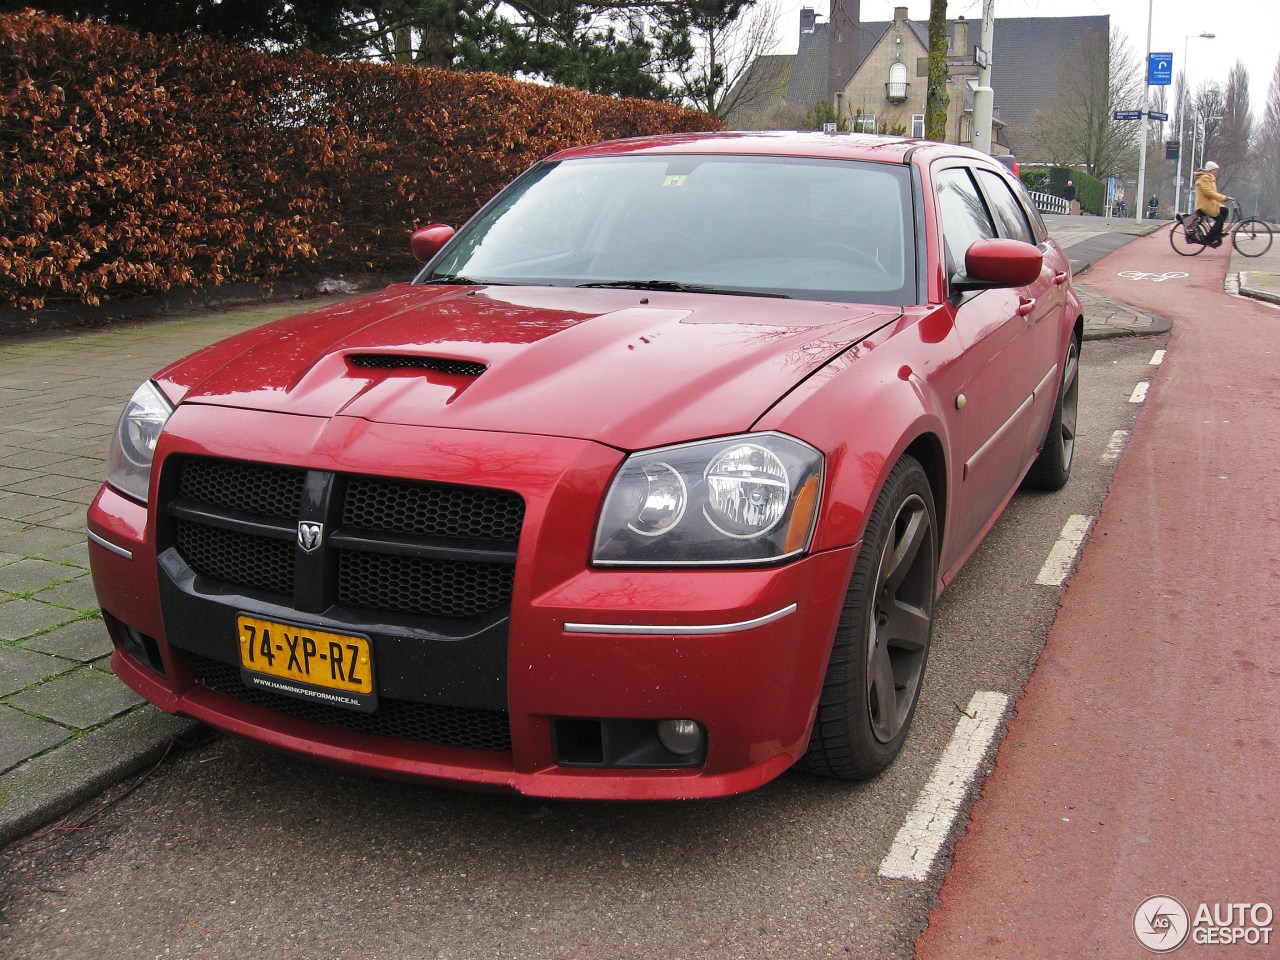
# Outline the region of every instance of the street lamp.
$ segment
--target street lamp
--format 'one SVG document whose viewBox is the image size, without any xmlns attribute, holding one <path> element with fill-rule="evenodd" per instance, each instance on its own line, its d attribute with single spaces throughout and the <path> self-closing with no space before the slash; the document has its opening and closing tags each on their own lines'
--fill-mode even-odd
<svg viewBox="0 0 1280 960">
<path fill-rule="evenodd" d="M 1187 67 L 1188 46 L 1190 38 L 1214 39 L 1216 35 L 1211 32 L 1203 32 L 1197 35 L 1185 35 L 1183 64 L 1184 86 L 1182 101 L 1179 105 L 1178 130 L 1177 138 L 1178 146 L 1178 161 L 1175 188 L 1174 214 L 1180 213 L 1180 204 L 1182 181 L 1183 123 L 1186 110 L 1186 101 L 1191 95 L 1190 77 Z M 1190 179 L 1191 170 L 1187 172 Z"/>
</svg>

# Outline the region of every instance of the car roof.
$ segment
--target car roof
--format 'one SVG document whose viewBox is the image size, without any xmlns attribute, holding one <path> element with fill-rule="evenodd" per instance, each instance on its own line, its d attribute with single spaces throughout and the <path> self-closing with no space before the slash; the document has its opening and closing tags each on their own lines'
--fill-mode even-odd
<svg viewBox="0 0 1280 960">
<path fill-rule="evenodd" d="M 657 154 L 700 154 L 773 156 L 864 160 L 889 163 L 908 163 L 918 151 L 924 154 L 920 159 L 931 158 L 936 155 L 953 155 L 989 159 L 985 155 L 964 147 L 913 138 L 884 136 L 865 133 L 797 131 L 723 131 L 649 136 L 610 141 L 560 151 L 548 158 L 555 161 L 588 157 Z"/>
</svg>

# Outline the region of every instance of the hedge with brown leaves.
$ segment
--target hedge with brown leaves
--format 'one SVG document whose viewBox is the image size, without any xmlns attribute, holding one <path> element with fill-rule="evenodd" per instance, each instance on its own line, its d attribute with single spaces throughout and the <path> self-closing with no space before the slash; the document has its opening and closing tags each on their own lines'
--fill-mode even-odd
<svg viewBox="0 0 1280 960">
<path fill-rule="evenodd" d="M 502 77 L 334 61 L 307 53 L 279 58 L 198 38 L 161 38 L 88 23 L 73 23 L 29 11 L 0 17 L 0 307 L 37 309 L 52 301 L 90 303 L 186 287 L 326 272 L 412 271 L 407 242 L 412 228 L 430 222 L 460 223 L 516 174 L 555 149 L 614 137 L 715 128 L 710 116 L 661 103 L 614 99 Z"/>
</svg>

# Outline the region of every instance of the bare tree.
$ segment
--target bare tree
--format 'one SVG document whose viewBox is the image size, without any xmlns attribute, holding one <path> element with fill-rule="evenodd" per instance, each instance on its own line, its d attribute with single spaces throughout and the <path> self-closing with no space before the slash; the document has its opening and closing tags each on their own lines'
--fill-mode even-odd
<svg viewBox="0 0 1280 960">
<path fill-rule="evenodd" d="M 1280 219 L 1280 58 L 1275 67 L 1270 85 L 1262 123 L 1258 138 L 1258 166 L 1260 194 L 1263 214 L 1275 220 Z"/>
<path fill-rule="evenodd" d="M 1196 156 L 1192 158 L 1198 169 L 1208 160 L 1218 160 L 1223 139 L 1222 135 L 1223 123 L 1226 108 L 1224 92 L 1219 84 L 1213 81 L 1205 81 L 1197 90 L 1192 109 L 1193 125 L 1198 125 L 1199 142 L 1196 151 Z"/>
<path fill-rule="evenodd" d="M 1140 104 L 1142 76 L 1136 59 L 1122 33 L 1114 29 L 1109 37 L 1094 36 L 1085 39 L 1074 56 L 1067 59 L 1057 78 L 1056 94 L 1051 110 L 1037 115 L 1032 125 L 1032 136 L 1046 160 L 1081 167 L 1094 176 L 1105 177 L 1117 171 L 1137 168 L 1134 154 L 1144 123 L 1112 120 L 1113 111 L 1134 109 Z"/>
<path fill-rule="evenodd" d="M 1248 73 L 1242 61 L 1237 61 L 1230 71 L 1224 96 L 1222 117 L 1215 157 L 1221 168 L 1220 178 L 1227 182 L 1238 182 L 1248 178 L 1254 123 L 1250 106 Z"/>
<path fill-rule="evenodd" d="M 758 0 L 754 5 L 744 10 L 733 20 L 693 21 L 696 54 L 688 63 L 677 71 L 680 92 L 689 103 L 721 120 L 741 109 L 748 108 L 776 86 L 776 77 L 763 58 L 777 46 L 778 0 Z"/>
</svg>

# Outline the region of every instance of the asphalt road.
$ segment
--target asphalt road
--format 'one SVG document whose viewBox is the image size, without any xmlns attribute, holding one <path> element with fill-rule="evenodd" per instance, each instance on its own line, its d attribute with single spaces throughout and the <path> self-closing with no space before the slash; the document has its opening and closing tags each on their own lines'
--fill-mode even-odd
<svg viewBox="0 0 1280 960">
<path fill-rule="evenodd" d="M 903 755 L 890 771 L 868 784 L 846 785 L 792 773 L 747 796 L 710 802 L 636 805 L 551 803 L 377 781 L 296 762 L 245 742 L 219 737 L 100 798 L 50 829 L 0 851 L 0 956 L 7 958 L 486 958 L 751 958 L 910 958 L 950 859 L 948 846 L 923 881 L 883 879 L 878 869 L 975 691 L 997 691 L 1016 700 L 1042 648 L 1061 593 L 1035 579 L 1070 516 L 1096 517 L 1115 468 L 1116 454 L 1139 409 L 1130 399 L 1163 337 L 1088 342 L 1082 354 L 1080 431 L 1073 480 L 1057 494 L 1020 494 L 941 601 L 923 700 Z"/>
</svg>

